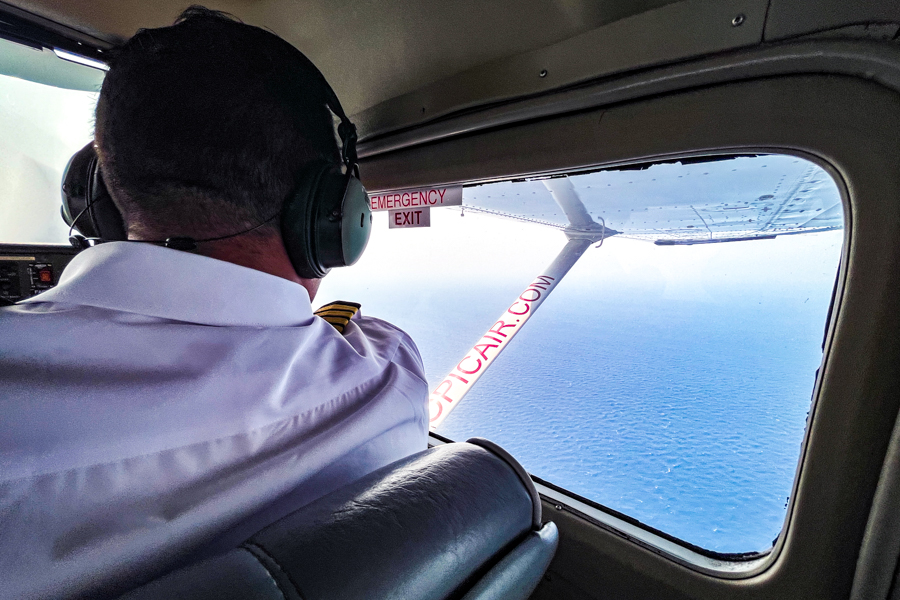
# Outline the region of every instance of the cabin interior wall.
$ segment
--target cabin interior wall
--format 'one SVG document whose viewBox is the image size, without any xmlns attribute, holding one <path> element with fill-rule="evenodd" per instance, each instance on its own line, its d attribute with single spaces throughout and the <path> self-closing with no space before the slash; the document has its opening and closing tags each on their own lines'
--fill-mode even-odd
<svg viewBox="0 0 900 600">
<path fill-rule="evenodd" d="M 819 0 L 812 2 L 801 0 L 771 0 L 768 12 L 765 33 L 765 41 L 775 41 L 812 33 L 858 24 L 900 23 L 900 4 L 894 0 L 868 0 L 864 2 L 841 0 Z"/>
<path fill-rule="evenodd" d="M 546 509 L 561 531 L 561 548 L 536 598 L 845 598 L 849 592 L 870 506 L 900 400 L 900 376 L 895 367 L 899 357 L 900 302 L 893 291 L 900 283 L 900 170 L 900 95 L 864 79 L 841 76 L 788 76 L 716 86 L 481 132 L 374 156 L 363 161 L 363 171 L 369 185 L 379 190 L 424 184 L 501 179 L 676 155 L 771 149 L 817 158 L 847 190 L 851 204 L 846 218 L 849 243 L 841 270 L 839 303 L 798 484 L 789 506 L 790 524 L 775 549 L 773 562 L 761 573 L 742 579 L 726 579 L 698 572 L 570 513 Z"/>
<path fill-rule="evenodd" d="M 592 29 L 574 37 L 530 51 L 504 57 L 441 79 L 375 105 L 354 116 L 364 139 L 431 122 L 468 109 L 535 96 L 632 71 L 759 44 L 762 39 L 768 0 L 723 0 L 713 3 L 702 0 L 684 0 Z M 739 27 L 733 24 L 739 15 L 741 20 Z"/>
</svg>

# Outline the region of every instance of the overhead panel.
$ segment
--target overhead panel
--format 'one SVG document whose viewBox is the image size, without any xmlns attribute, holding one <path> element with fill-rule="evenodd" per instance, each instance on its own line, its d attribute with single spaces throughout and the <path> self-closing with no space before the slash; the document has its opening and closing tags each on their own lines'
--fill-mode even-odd
<svg viewBox="0 0 900 600">
<path fill-rule="evenodd" d="M 491 61 L 420 87 L 408 93 L 391 98 L 356 115 L 363 139 L 420 124 L 466 109 L 530 96 L 633 70 L 758 44 L 762 39 L 767 0 L 683 0 L 604 25 L 557 43 Z"/>
<path fill-rule="evenodd" d="M 351 115 L 374 105 L 486 63 L 552 45 L 604 25 L 672 3 L 678 0 L 521 0 L 511 3 L 462 0 L 451 2 L 436 0 L 379 0 L 352 2 L 345 0 L 209 0 L 201 3 L 209 8 L 226 11 L 252 25 L 269 28 L 308 55 L 333 85 L 347 113 Z M 126 39 L 142 28 L 167 26 L 192 2 L 123 0 L 0 0 L 0 7 L 7 3 L 111 42 Z"/>
</svg>

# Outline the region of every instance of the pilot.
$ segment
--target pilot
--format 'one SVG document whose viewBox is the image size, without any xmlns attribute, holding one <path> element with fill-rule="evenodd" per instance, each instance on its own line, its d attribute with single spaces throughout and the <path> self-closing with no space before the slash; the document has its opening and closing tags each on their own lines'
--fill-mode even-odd
<svg viewBox="0 0 900 600">
<path fill-rule="evenodd" d="M 351 303 L 332 305 L 316 317 L 310 306 L 329 261 L 311 255 L 339 251 L 323 232 L 341 236 L 339 209 L 319 216 L 317 204 L 364 193 L 353 175 L 355 132 L 321 75 L 300 52 L 275 35 L 213 11 L 192 6 L 170 27 L 141 31 L 113 53 L 97 104 L 94 145 L 112 208 L 121 213 L 128 240 L 92 244 L 71 261 L 57 287 L 0 313 L 0 598 L 66 597 L 120 592 L 182 563 L 236 546 L 246 537 L 295 509 L 370 472 L 427 447 L 427 387 L 421 359 L 413 341 L 396 326 L 360 313 Z M 367 227 L 365 211 L 346 226 Z"/>
</svg>

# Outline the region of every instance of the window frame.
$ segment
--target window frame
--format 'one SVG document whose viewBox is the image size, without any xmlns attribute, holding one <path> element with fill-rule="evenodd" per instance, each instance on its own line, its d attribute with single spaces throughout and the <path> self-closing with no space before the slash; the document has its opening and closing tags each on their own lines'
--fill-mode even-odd
<svg viewBox="0 0 900 600">
<path fill-rule="evenodd" d="M 654 572 L 652 588 L 665 597 L 677 592 L 694 597 L 730 595 L 740 587 L 745 597 L 840 597 L 850 586 L 871 503 L 893 423 L 900 401 L 894 391 L 900 384 L 900 378 L 884 365 L 900 355 L 900 343 L 881 334 L 895 329 L 900 302 L 887 291 L 900 283 L 900 237 L 892 224 L 900 220 L 900 164 L 892 136 L 900 127 L 899 83 L 894 89 L 867 78 L 802 73 L 741 81 L 668 94 L 499 127 L 491 127 L 368 156 L 362 164 L 364 182 L 372 189 L 486 182 L 675 158 L 754 152 L 788 153 L 815 162 L 829 173 L 841 189 L 845 210 L 844 246 L 828 326 L 824 353 L 785 524 L 772 552 L 763 560 L 743 563 L 747 568 L 733 571 L 734 561 L 708 562 L 654 548 L 613 527 L 604 527 L 574 510 L 555 511 L 556 501 L 547 494 L 544 507 L 561 529 L 563 543 L 557 567 L 566 579 L 603 586 L 622 586 L 622 572 Z M 508 148 L 529 148 L 527 153 L 511 154 Z"/>
<path fill-rule="evenodd" d="M 788 147 L 780 148 L 759 146 L 743 148 L 721 148 L 713 151 L 680 153 L 643 158 L 639 161 L 585 166 L 576 170 L 562 170 L 540 173 L 539 176 L 570 176 L 625 167 L 629 168 L 687 160 L 699 162 L 706 158 L 718 159 L 760 154 L 767 154 L 796 157 L 810 162 L 821 168 L 833 181 L 838 189 L 844 209 L 843 242 L 828 310 L 823 323 L 822 357 L 811 392 L 809 414 L 805 426 L 784 520 L 771 548 L 767 551 L 731 553 L 710 550 L 684 540 L 657 528 L 648 525 L 635 518 L 530 473 L 542 499 L 557 511 L 566 511 L 676 562 L 705 574 L 728 579 L 738 579 L 750 577 L 765 570 L 777 556 L 790 519 L 791 506 L 797 491 L 807 440 L 819 390 L 834 318 L 838 312 L 841 284 L 850 238 L 850 202 L 846 183 L 836 168 L 820 156 Z M 437 445 L 455 441 L 431 431 L 430 444 Z M 487 181 L 481 180 L 462 182 L 464 187 L 511 180 L 495 178 Z"/>
</svg>

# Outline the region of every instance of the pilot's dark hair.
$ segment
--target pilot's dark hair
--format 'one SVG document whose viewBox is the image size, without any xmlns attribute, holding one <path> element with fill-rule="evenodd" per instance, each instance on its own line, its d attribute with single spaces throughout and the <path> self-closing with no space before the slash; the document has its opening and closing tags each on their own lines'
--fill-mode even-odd
<svg viewBox="0 0 900 600">
<path fill-rule="evenodd" d="M 305 69 L 299 51 L 271 32 L 244 24 L 225 14 L 192 5 L 169 27 L 141 30 L 111 54 L 110 67 L 100 93 L 96 111 L 95 138 L 105 181 L 132 234 L 203 237 L 227 235 L 253 226 L 277 215 L 285 198 L 291 193 L 302 167 L 314 159 L 340 162 L 332 117 L 322 91 Z M 277 231 L 279 220 L 275 217 L 260 233 Z"/>
</svg>

